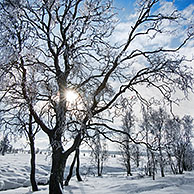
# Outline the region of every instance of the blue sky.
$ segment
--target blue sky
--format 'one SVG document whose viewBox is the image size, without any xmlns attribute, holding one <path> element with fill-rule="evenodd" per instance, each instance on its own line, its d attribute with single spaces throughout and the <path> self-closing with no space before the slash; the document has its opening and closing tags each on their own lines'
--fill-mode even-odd
<svg viewBox="0 0 194 194">
<path fill-rule="evenodd" d="M 123 21 L 128 20 L 127 18 L 134 10 L 134 6 L 135 0 L 114 0 L 114 5 L 115 7 L 120 9 L 122 11 L 117 11 L 118 14 L 119 12 L 119 18 Z M 191 4 L 193 4 L 194 6 L 194 0 L 162 0 L 160 1 L 174 2 L 176 7 L 177 7 L 177 9 L 181 11 L 182 10 L 189 6 Z"/>
<path fill-rule="evenodd" d="M 124 8 L 129 11 L 131 8 L 132 10 L 133 5 L 135 1 L 136 0 L 115 0 L 115 3 L 116 7 L 120 8 Z M 179 9 L 177 10 L 182 10 L 191 4 L 194 4 L 194 0 L 165 0 L 169 2 L 174 2 L 176 6 Z"/>
<path fill-rule="evenodd" d="M 188 5 L 193 4 L 194 4 L 194 0 L 165 0 L 171 2 L 175 1 L 174 2 L 175 4 L 178 9 L 181 10 L 188 6 Z M 116 5 L 118 5 L 120 7 L 126 7 L 124 8 L 130 7 L 134 4 L 132 3 L 136 0 L 115 0 Z"/>
<path fill-rule="evenodd" d="M 190 5 L 190 4 L 194 4 L 194 0 L 175 0 L 175 4 L 179 10 L 181 10 Z"/>
</svg>

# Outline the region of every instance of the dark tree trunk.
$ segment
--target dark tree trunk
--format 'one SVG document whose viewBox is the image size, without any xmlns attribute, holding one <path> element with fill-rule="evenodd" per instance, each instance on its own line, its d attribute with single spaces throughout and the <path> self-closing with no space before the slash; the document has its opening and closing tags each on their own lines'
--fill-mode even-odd
<svg viewBox="0 0 194 194">
<path fill-rule="evenodd" d="M 34 136 L 32 126 L 32 116 L 30 113 L 29 118 L 29 132 L 28 134 L 30 143 L 31 157 L 31 169 L 30 178 L 32 189 L 32 191 L 38 191 L 38 188 L 35 177 L 35 160 L 36 154 L 35 156 L 35 151 Z"/>
<path fill-rule="evenodd" d="M 164 177 L 165 177 L 164 170 L 163 166 L 159 167 L 161 168 L 161 176 Z"/>
<path fill-rule="evenodd" d="M 103 159 L 101 162 L 101 166 L 100 171 L 101 169 L 100 173 L 101 171 L 101 177 L 102 175 L 104 164 Z"/>
<path fill-rule="evenodd" d="M 188 169 L 189 169 L 184 160 L 183 161 L 182 163 L 183 171 L 188 171 Z"/>
<path fill-rule="evenodd" d="M 147 147 L 146 151 L 147 153 L 147 167 L 146 172 L 148 175 L 149 176 L 153 175 L 152 174 L 151 165 L 152 161 L 151 163 L 151 157 L 150 156 L 151 154 L 149 149 Z M 148 134 L 149 134 L 148 129 L 146 126 L 146 143 L 150 142 L 149 141 Z"/>
<path fill-rule="evenodd" d="M 152 167 L 152 162 L 149 160 L 147 163 L 147 175 L 151 177 L 152 175 L 152 170 L 151 165 Z"/>
<path fill-rule="evenodd" d="M 79 172 L 80 161 L 79 160 L 79 148 L 76 148 L 76 150 L 74 158 L 70 167 L 68 176 L 67 177 L 65 182 L 65 186 L 68 186 L 69 184 L 70 179 L 72 178 L 73 170 L 75 163 L 77 160 L 76 172 L 76 176 L 78 181 L 82 181 L 82 179 Z"/>
<path fill-rule="evenodd" d="M 161 150 L 161 146 L 159 149 L 160 157 L 160 164 L 161 176 L 164 177 L 165 177 L 164 170 L 164 162 L 163 155 Z"/>
<path fill-rule="evenodd" d="M 152 179 L 155 180 L 155 175 L 156 167 L 154 154 L 155 153 L 151 152 L 152 162 Z"/>
<path fill-rule="evenodd" d="M 49 194 L 62 194 L 63 192 L 63 188 L 64 172 L 65 168 L 66 160 L 67 159 L 62 152 L 62 149 L 58 148 L 60 149 L 57 149 L 53 150 L 52 157 L 52 165 L 50 178 L 49 185 Z"/>
<path fill-rule="evenodd" d="M 35 192 L 33 191 L 38 191 L 38 188 L 35 177 L 35 152 L 34 139 L 30 138 L 30 142 L 31 156 L 31 168 L 30 179 L 32 187 L 32 191 Z"/>
<path fill-rule="evenodd" d="M 131 169 L 131 163 L 130 159 L 131 161 L 131 156 L 129 144 L 129 140 L 127 138 L 126 147 L 126 154 L 125 152 L 126 156 L 126 162 L 127 176 L 130 176 L 128 175 L 132 176 Z"/>
<path fill-rule="evenodd" d="M 165 177 L 164 170 L 164 160 L 161 146 L 161 130 L 160 128 L 160 133 L 158 142 L 159 146 L 159 152 L 160 162 L 160 166 L 161 176 L 164 177 Z"/>
<path fill-rule="evenodd" d="M 181 160 L 179 160 L 178 163 L 178 168 L 179 174 L 183 174 L 183 169 Z"/>
<path fill-rule="evenodd" d="M 97 163 L 98 175 L 99 176 L 103 175 L 101 174 L 100 165 L 100 158 L 98 157 Z"/>
<path fill-rule="evenodd" d="M 50 140 L 52 148 L 52 165 L 50 178 L 49 185 L 49 194 L 63 194 L 63 187 L 64 173 L 66 162 L 68 157 L 72 152 L 76 150 L 77 147 L 79 147 L 81 140 L 81 134 L 79 133 L 74 140 L 74 142 L 72 146 L 67 150 L 64 153 L 61 140 L 61 136 L 59 133 L 57 137 L 54 136 L 57 136 L 52 134 L 52 137 L 50 134 Z M 56 139 L 53 139 L 53 137 L 57 138 Z"/>
<path fill-rule="evenodd" d="M 163 164 L 160 164 L 161 174 L 162 177 L 165 177 Z"/>
<path fill-rule="evenodd" d="M 2 149 L 2 156 L 4 156 L 6 151 L 5 145 Z"/>
<path fill-rule="evenodd" d="M 130 157 L 128 155 L 127 162 L 127 177 L 128 175 L 132 176 L 131 170 Z"/>
<path fill-rule="evenodd" d="M 79 157 L 80 155 L 80 151 L 78 147 L 76 150 L 76 152 L 77 164 L 76 171 L 76 175 L 77 179 L 79 182 L 83 180 L 82 179 L 80 175 L 79 168 L 80 170 L 80 161 Z"/>
<path fill-rule="evenodd" d="M 148 175 L 151 176 L 152 176 L 152 160 L 150 156 L 151 153 L 150 150 L 147 149 L 148 165 Z"/>
<path fill-rule="evenodd" d="M 57 134 L 57 130 L 52 133 L 51 132 L 49 139 L 50 137 L 50 143 L 52 147 L 52 164 L 50 177 L 49 184 L 49 194 L 62 194 L 63 192 L 63 188 L 64 172 L 67 158 L 65 154 L 62 146 L 62 142 L 61 140 L 62 134 L 58 132 Z"/>
<path fill-rule="evenodd" d="M 76 161 L 76 152 L 75 155 L 69 170 L 69 173 L 67 177 L 65 182 L 65 186 L 68 186 L 69 184 L 69 182 L 71 178 L 73 173 L 73 169 Z"/>
</svg>

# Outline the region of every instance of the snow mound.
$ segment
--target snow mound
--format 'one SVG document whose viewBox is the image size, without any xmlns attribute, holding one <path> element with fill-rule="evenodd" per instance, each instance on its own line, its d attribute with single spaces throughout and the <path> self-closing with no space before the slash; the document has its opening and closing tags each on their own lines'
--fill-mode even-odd
<svg viewBox="0 0 194 194">
<path fill-rule="evenodd" d="M 30 155 L 28 154 L 8 154 L 4 156 L 0 156 L 0 165 L 1 163 L 0 172 L 0 191 L 4 190 L 13 189 L 21 187 L 28 187 L 31 185 L 30 180 Z M 48 183 L 50 168 L 50 164 L 45 160 L 45 156 L 37 155 L 37 167 L 36 172 L 37 180 L 38 184 L 40 184 L 44 185 Z"/>
</svg>

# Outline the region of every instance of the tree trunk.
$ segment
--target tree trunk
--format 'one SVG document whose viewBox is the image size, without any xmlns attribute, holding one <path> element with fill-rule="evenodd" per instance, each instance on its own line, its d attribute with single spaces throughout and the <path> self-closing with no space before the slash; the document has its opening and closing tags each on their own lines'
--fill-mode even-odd
<svg viewBox="0 0 194 194">
<path fill-rule="evenodd" d="M 183 174 L 183 172 L 182 161 L 180 159 L 178 162 L 178 168 L 179 174 Z"/>
<path fill-rule="evenodd" d="M 80 175 L 79 169 L 80 165 L 80 159 L 79 161 L 80 151 L 78 147 L 76 150 L 77 166 L 76 169 L 76 173 L 77 179 L 79 182 L 83 180 L 82 179 Z"/>
<path fill-rule="evenodd" d="M 64 156 L 61 149 L 54 149 L 52 155 L 52 165 L 50 178 L 49 185 L 49 194 L 62 194 L 63 192 L 63 187 L 64 173 L 66 161 L 67 158 L 65 157 Z"/>
<path fill-rule="evenodd" d="M 164 172 L 164 163 L 162 151 L 160 145 L 159 147 L 160 160 L 160 164 L 161 176 L 164 177 L 165 177 Z"/>
<path fill-rule="evenodd" d="M 164 167 L 162 163 L 160 163 L 161 175 L 163 177 L 165 177 L 164 172 Z M 161 161 L 160 160 L 160 162 L 161 162 Z"/>
<path fill-rule="evenodd" d="M 156 171 L 155 160 L 154 153 L 152 152 L 151 151 L 152 161 L 152 177 L 154 181 L 155 179 L 155 169 Z"/>
<path fill-rule="evenodd" d="M 147 155 L 147 160 L 148 158 L 147 163 L 147 173 L 150 177 L 152 175 L 151 164 L 150 154 L 150 150 L 148 148 L 146 149 Z M 148 136 L 149 134 L 147 124 L 146 127 L 146 143 L 149 143 L 149 137 Z"/>
<path fill-rule="evenodd" d="M 129 144 L 129 139 L 127 139 L 126 144 L 126 152 L 125 150 L 126 154 L 125 152 L 126 156 L 126 161 L 127 159 L 126 163 L 127 173 L 127 177 L 128 175 L 132 176 L 131 171 L 131 163 L 130 165 L 131 156 Z"/>
<path fill-rule="evenodd" d="M 169 159 L 170 166 L 173 173 L 173 174 L 177 174 L 174 163 L 172 160 L 171 155 L 167 150 L 167 154 Z"/>
<path fill-rule="evenodd" d="M 6 151 L 5 145 L 2 149 L 2 156 L 4 156 Z"/>
<path fill-rule="evenodd" d="M 128 155 L 127 158 L 128 156 L 127 161 L 127 177 L 128 175 L 132 176 L 131 170 L 130 157 Z"/>
<path fill-rule="evenodd" d="M 35 177 L 35 152 L 34 139 L 32 138 L 30 138 L 30 142 L 31 156 L 31 168 L 30 179 L 32 187 L 32 191 L 35 192 L 33 191 L 38 191 L 38 189 Z"/>
<path fill-rule="evenodd" d="M 146 175 L 151 176 L 152 176 L 152 168 L 151 170 L 152 163 L 150 157 L 150 152 L 148 148 L 147 149 L 147 161 L 148 159 L 147 164 Z"/>
<path fill-rule="evenodd" d="M 63 188 L 64 172 L 66 164 L 67 159 L 70 154 L 74 151 L 75 151 L 78 146 L 79 148 L 79 146 L 81 142 L 81 134 L 79 133 L 74 140 L 74 142 L 72 146 L 67 150 L 64 152 L 62 145 L 61 138 L 62 134 L 54 135 L 52 133 L 52 137 L 50 134 L 50 141 L 52 148 L 52 165 L 50 178 L 49 185 L 49 194 L 63 194 Z M 54 137 L 57 139 L 52 138 Z M 56 135 L 58 137 L 55 137 Z"/>
<path fill-rule="evenodd" d="M 75 164 L 76 158 L 76 152 L 75 155 L 69 170 L 69 173 L 67 177 L 65 182 L 65 186 L 68 186 L 69 184 L 69 182 L 71 178 L 73 173 L 73 169 Z"/>
<path fill-rule="evenodd" d="M 103 159 L 101 162 L 101 166 L 100 170 L 101 176 L 102 176 L 104 164 Z"/>
<path fill-rule="evenodd" d="M 139 147 L 137 146 L 136 159 L 136 163 L 137 169 L 139 167 L 140 159 Z"/>
<path fill-rule="evenodd" d="M 34 137 L 32 126 L 33 125 L 32 122 L 32 114 L 29 114 L 29 130 L 28 137 L 30 142 L 31 158 L 31 169 L 30 178 L 32 189 L 32 191 L 38 191 L 38 189 L 35 177 L 35 156 L 36 158 L 35 154 L 35 150 Z"/>
<path fill-rule="evenodd" d="M 74 158 L 70 167 L 69 173 L 67 177 L 65 182 L 65 186 L 68 186 L 69 184 L 70 179 L 72 178 L 73 170 L 75 163 L 77 160 L 76 175 L 78 181 L 82 181 L 82 179 L 79 172 L 80 161 L 79 160 L 79 148 L 77 148 L 75 154 Z"/>
<path fill-rule="evenodd" d="M 63 188 L 64 172 L 67 158 L 65 154 L 64 156 L 64 151 L 62 146 L 62 142 L 61 139 L 62 135 L 61 133 L 57 133 L 57 131 L 56 131 L 52 133 L 50 137 L 50 143 L 52 147 L 52 164 L 50 177 L 49 184 L 49 194 L 62 194 L 63 192 Z"/>
<path fill-rule="evenodd" d="M 159 130 L 158 143 L 159 152 L 160 166 L 161 176 L 164 177 L 165 177 L 164 172 L 164 162 L 162 150 L 161 143 L 161 136 L 162 138 L 161 132 L 162 134 L 161 130 L 162 130 L 160 126 Z"/>
<path fill-rule="evenodd" d="M 100 163 L 100 159 L 98 155 L 97 164 L 98 172 L 98 176 L 101 176 Z"/>
</svg>

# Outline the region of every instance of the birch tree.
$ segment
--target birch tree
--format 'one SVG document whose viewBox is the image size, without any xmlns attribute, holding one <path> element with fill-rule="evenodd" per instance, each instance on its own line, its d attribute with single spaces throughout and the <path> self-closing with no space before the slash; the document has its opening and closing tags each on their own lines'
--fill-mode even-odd
<svg viewBox="0 0 194 194">
<path fill-rule="evenodd" d="M 191 116 L 187 115 L 186 115 L 181 118 L 177 117 L 170 119 L 167 120 L 166 125 L 167 134 L 166 138 L 167 140 L 166 151 L 168 155 L 171 167 L 172 170 L 174 174 L 182 174 L 184 170 L 185 171 L 190 170 L 193 168 L 193 150 L 191 140 L 192 136 L 193 120 Z"/>
<path fill-rule="evenodd" d="M 133 146 L 132 148 L 133 143 L 130 139 L 128 135 L 128 134 L 132 135 L 135 123 L 134 122 L 134 117 L 133 112 L 131 107 L 126 113 L 126 114 L 123 119 L 123 123 L 122 127 L 125 134 L 123 134 L 121 139 L 122 145 L 121 143 L 120 148 L 122 156 L 123 163 L 126 168 L 127 172 L 127 177 L 128 175 L 132 176 L 131 168 L 131 164 L 132 152 Z"/>
<path fill-rule="evenodd" d="M 167 112 L 166 114 L 165 110 L 160 107 L 157 111 L 153 110 L 150 112 L 150 119 L 149 121 L 150 131 L 154 137 L 155 141 L 156 139 L 156 144 L 158 151 L 158 156 L 159 154 L 158 160 L 159 158 L 159 163 L 160 167 L 161 175 L 163 178 L 165 176 L 164 172 L 165 164 L 164 150 L 165 138 L 165 124 L 167 117 Z"/>
</svg>

